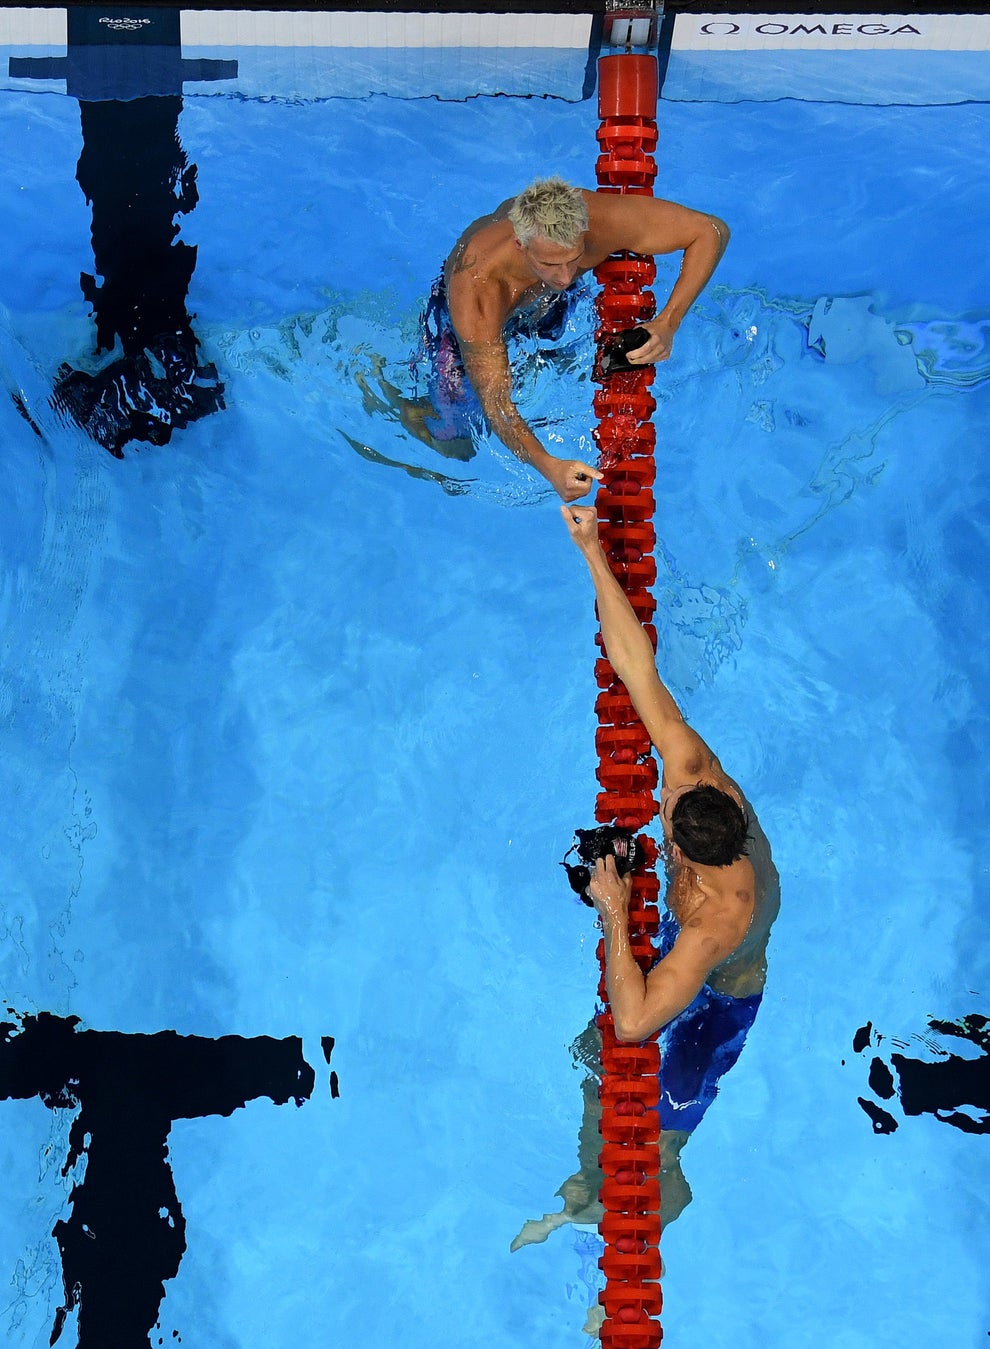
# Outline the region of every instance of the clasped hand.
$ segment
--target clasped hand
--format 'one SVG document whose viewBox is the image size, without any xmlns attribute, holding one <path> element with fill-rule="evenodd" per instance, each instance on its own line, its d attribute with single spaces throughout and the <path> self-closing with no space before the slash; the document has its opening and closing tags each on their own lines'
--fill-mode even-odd
<svg viewBox="0 0 990 1349">
<path fill-rule="evenodd" d="M 602 472 L 578 460 L 565 460 L 552 458 L 545 471 L 545 475 L 564 502 L 568 503 L 586 495 L 603 476 Z"/>
<path fill-rule="evenodd" d="M 627 358 L 632 365 L 645 365 L 665 361 L 670 357 L 675 329 L 664 318 L 659 317 L 651 321 L 638 325 L 650 333 L 650 339 L 641 346 L 627 352 Z"/>
<path fill-rule="evenodd" d="M 614 923 L 626 922 L 632 889 L 632 875 L 619 876 L 614 858 L 610 853 L 608 857 L 597 859 L 588 889 L 589 894 L 602 918 Z"/>
<path fill-rule="evenodd" d="M 586 555 L 600 547 L 597 511 L 595 507 L 564 505 L 560 509 L 572 539 L 580 551 Z"/>
</svg>

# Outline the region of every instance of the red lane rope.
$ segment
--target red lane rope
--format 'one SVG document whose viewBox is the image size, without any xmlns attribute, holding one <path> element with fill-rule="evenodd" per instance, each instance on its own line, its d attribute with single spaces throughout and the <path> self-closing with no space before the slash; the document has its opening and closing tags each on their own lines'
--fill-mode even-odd
<svg viewBox="0 0 990 1349">
<path fill-rule="evenodd" d="M 606 1248 L 599 1262 L 607 1283 L 599 1299 L 606 1313 L 601 1332 L 602 1349 L 657 1349 L 661 1342 L 659 1124 L 658 1104 L 660 1055 L 655 1036 L 642 1045 L 621 1044 L 616 1038 L 605 986 L 603 940 L 597 952 L 602 971 L 598 994 L 606 1006 L 596 1019 L 602 1036 L 601 1123 L 604 1215 L 599 1227 Z M 615 574 L 656 648 L 655 601 L 650 591 L 656 580 L 654 515 L 655 431 L 651 419 L 656 403 L 649 391 L 655 370 L 651 366 L 598 378 L 594 407 L 602 480 L 596 499 L 601 542 Z M 596 170 L 598 191 L 651 195 L 656 169 L 657 63 L 652 56 L 618 54 L 599 59 L 599 155 Z M 657 767 L 647 732 L 634 711 L 626 690 L 603 655 L 596 663 L 598 782 L 595 818 L 633 830 L 642 829 L 657 814 Z M 596 301 L 599 353 L 607 336 L 653 317 L 656 303 L 650 289 L 656 273 L 654 259 L 623 252 L 608 259 L 594 273 L 603 290 Z M 654 961 L 652 939 L 659 927 L 657 849 L 649 836 L 639 835 L 647 864 L 634 874 L 629 920 L 631 948 L 644 973 Z"/>
</svg>

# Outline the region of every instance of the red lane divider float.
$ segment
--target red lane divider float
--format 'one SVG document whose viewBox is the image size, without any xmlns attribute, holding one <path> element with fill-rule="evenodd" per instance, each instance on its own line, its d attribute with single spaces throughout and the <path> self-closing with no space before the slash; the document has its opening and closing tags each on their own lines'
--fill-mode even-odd
<svg viewBox="0 0 990 1349">
<path fill-rule="evenodd" d="M 601 1330 L 602 1349 L 657 1349 L 661 1342 L 660 1217 L 658 1079 L 660 1059 L 656 1037 L 640 1046 L 617 1042 L 606 996 L 603 941 L 597 950 L 602 970 L 599 994 L 606 1008 L 596 1019 L 602 1036 L 601 1124 L 604 1215 L 599 1229 L 606 1246 L 600 1262 L 607 1283 L 599 1298 L 606 1314 Z M 651 419 L 656 403 L 650 392 L 655 370 L 649 367 L 595 376 L 601 386 L 594 397 L 595 432 L 604 477 L 597 496 L 600 538 L 613 570 L 656 648 L 652 588 L 656 579 L 654 526 L 655 432 Z M 656 169 L 657 63 L 652 56 L 617 54 L 599 59 L 599 156 L 596 167 L 598 191 L 651 195 Z M 648 736 L 604 654 L 595 663 L 598 771 L 597 821 L 640 830 L 657 814 L 657 768 Z M 597 301 L 599 365 L 606 338 L 650 319 L 656 311 L 651 286 L 657 274 L 653 258 L 621 253 L 606 260 L 594 273 L 602 289 Z M 640 835 L 646 865 L 635 872 L 630 910 L 630 940 L 634 956 L 645 971 L 653 961 L 652 938 L 659 926 L 655 844 L 647 835 Z"/>
</svg>

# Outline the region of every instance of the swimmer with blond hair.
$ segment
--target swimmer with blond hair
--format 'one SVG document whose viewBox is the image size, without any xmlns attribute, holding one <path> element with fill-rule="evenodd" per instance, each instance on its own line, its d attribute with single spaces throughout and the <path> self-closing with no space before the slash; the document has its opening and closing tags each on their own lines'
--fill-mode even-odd
<svg viewBox="0 0 990 1349">
<path fill-rule="evenodd" d="M 513 227 L 516 240 L 525 249 L 538 234 L 549 243 L 568 247 L 575 243 L 589 228 L 588 210 L 581 190 L 570 186 L 560 177 L 555 176 L 545 179 L 538 179 L 511 201 L 507 215 Z"/>
<path fill-rule="evenodd" d="M 447 367 L 433 392 L 433 404 L 462 400 L 466 381 L 495 434 L 521 460 L 538 469 L 566 503 L 585 495 L 601 476 L 598 470 L 576 460 L 559 459 L 548 452 L 517 410 L 512 397 L 512 380 L 506 341 L 506 326 L 529 314 L 541 337 L 555 324 L 562 329 L 569 289 L 576 279 L 619 250 L 644 255 L 683 253 L 680 275 L 656 318 L 642 324 L 650 339 L 629 353 L 631 363 L 643 365 L 668 359 L 676 329 L 711 276 L 728 242 L 729 228 L 717 217 L 657 198 L 596 192 L 575 187 L 556 176 L 534 181 L 525 190 L 467 228 L 448 257 L 426 313 L 429 330 L 435 340 L 438 363 Z M 455 425 L 451 406 L 437 409 L 438 420 Z"/>
</svg>

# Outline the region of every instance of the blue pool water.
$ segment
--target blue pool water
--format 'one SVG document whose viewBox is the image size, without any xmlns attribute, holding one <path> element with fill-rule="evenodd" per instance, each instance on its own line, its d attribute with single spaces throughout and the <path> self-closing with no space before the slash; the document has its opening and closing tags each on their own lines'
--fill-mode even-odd
<svg viewBox="0 0 990 1349">
<path fill-rule="evenodd" d="M 132 1036 L 299 1037 L 316 1083 L 300 1107 L 254 1096 L 243 1108 L 177 1110 L 167 1147 L 188 1245 L 162 1302 L 159 1337 L 188 1346 L 579 1346 L 600 1247 L 593 1231 L 567 1229 L 510 1256 L 508 1242 L 574 1168 L 582 1093 L 568 1048 L 595 1003 L 594 928 L 555 865 L 594 808 L 590 590 L 543 484 L 483 436 L 470 463 L 440 459 L 367 396 L 377 371 L 411 394 L 419 310 L 460 227 L 548 168 L 590 183 L 597 149 L 593 104 L 536 99 L 302 101 L 187 96 L 177 130 L 199 190 L 179 237 L 197 249 L 187 311 L 227 404 L 157 446 L 129 444 L 117 461 L 49 402 L 61 363 L 93 372 L 94 324 L 77 278 L 94 270 L 90 209 L 75 176 L 81 145 L 79 105 L 62 93 L 0 93 L 7 253 L 0 304 L 3 445 L 3 820 L 0 985 L 10 1016 L 81 1017 L 81 1029 Z M 871 1060 L 977 1058 L 978 1049 L 927 1023 L 987 1014 L 986 683 L 988 373 L 986 106 L 872 108 L 786 100 L 662 106 L 659 191 L 726 217 L 735 232 L 728 254 L 658 377 L 658 592 L 662 666 L 683 708 L 757 806 L 783 880 L 765 999 L 742 1056 L 684 1154 L 695 1201 L 664 1235 L 666 1346 L 691 1346 L 969 1349 L 990 1332 L 983 1254 L 989 1233 L 987 1138 L 877 1094 Z M 53 1225 L 68 1216 L 70 1110 L 32 1094 L 0 1103 L 4 1196 L 0 1314 L 5 1344 L 46 1345 L 63 1290 Z M 590 456 L 590 290 L 560 347 L 517 352 L 522 407 L 559 451 Z M 858 1097 L 889 1113 L 896 1130 L 877 1134 Z"/>
</svg>

